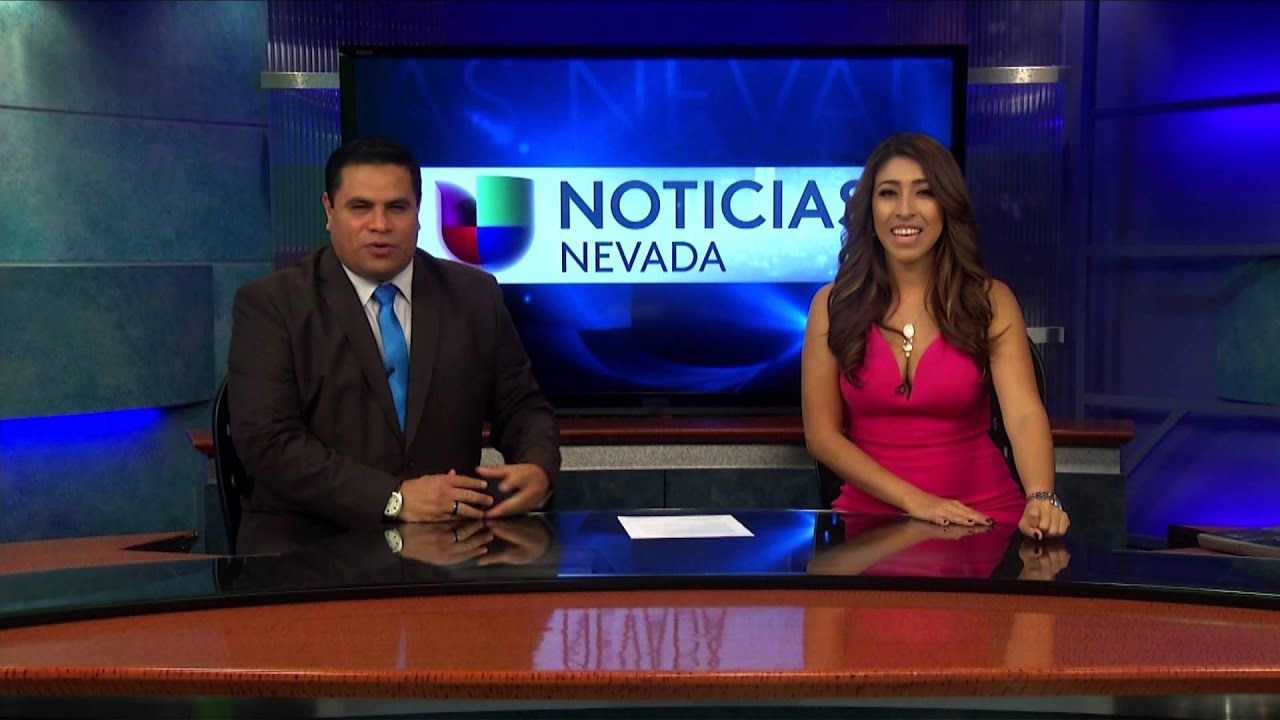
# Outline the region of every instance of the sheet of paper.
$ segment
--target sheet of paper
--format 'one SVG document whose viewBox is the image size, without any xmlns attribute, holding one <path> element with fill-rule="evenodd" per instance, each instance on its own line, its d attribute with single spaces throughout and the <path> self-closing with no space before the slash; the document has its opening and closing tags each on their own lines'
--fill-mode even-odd
<svg viewBox="0 0 1280 720">
<path fill-rule="evenodd" d="M 689 515 L 687 516 L 618 516 L 619 521 L 632 540 L 686 538 L 751 537 L 755 535 L 732 515 Z"/>
</svg>

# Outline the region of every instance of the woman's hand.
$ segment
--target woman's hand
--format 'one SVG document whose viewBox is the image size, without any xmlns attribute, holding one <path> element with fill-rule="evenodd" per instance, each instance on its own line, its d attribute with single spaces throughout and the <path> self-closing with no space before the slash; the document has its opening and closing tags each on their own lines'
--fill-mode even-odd
<svg viewBox="0 0 1280 720">
<path fill-rule="evenodd" d="M 940 525 L 976 526 L 994 524 L 992 519 L 958 501 L 943 498 L 922 492 L 919 498 L 911 502 L 905 510 L 910 517 Z"/>
<path fill-rule="evenodd" d="M 1028 501 L 1018 525 L 1019 529 L 1025 536 L 1039 540 L 1062 537 L 1070 526 L 1070 520 L 1067 513 L 1047 499 L 1033 499 Z"/>
<path fill-rule="evenodd" d="M 1070 553 L 1060 540 L 1047 543 L 1034 542 L 1028 539 L 1024 539 L 1019 547 L 1019 555 L 1023 567 L 1017 579 L 1024 580 L 1052 580 L 1069 565 Z"/>
</svg>

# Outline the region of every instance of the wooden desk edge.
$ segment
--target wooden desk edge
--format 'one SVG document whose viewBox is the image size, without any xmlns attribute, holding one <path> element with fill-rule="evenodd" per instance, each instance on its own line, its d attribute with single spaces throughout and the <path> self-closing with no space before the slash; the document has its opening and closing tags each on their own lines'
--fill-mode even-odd
<svg viewBox="0 0 1280 720">
<path fill-rule="evenodd" d="M 129 668 L 89 667 L 0 668 L 0 695 L 159 696 L 208 696 L 321 698 L 354 697 L 488 701 L 605 700 L 727 701 L 896 697 L 959 697 L 1089 695 L 1179 695 L 1213 693 L 1272 693 L 1280 680 L 1280 670 L 1261 671 L 1229 668 L 1173 668 L 1153 666 L 1140 668 L 1078 668 L 940 669 L 935 672 L 880 670 L 865 671 L 727 672 L 619 671 L 404 671 L 300 670 L 217 668 Z"/>
</svg>

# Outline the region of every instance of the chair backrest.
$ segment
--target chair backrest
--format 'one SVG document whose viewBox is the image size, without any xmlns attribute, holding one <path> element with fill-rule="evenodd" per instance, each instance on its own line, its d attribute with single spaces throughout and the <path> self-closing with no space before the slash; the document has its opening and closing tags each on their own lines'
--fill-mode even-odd
<svg viewBox="0 0 1280 720">
<path fill-rule="evenodd" d="M 1021 485 L 1021 480 L 1014 461 L 1012 447 L 1005 428 L 1001 411 L 993 383 L 989 382 L 991 414 L 991 425 L 989 433 L 994 443 L 1004 458 L 1015 480 Z M 832 470 L 815 460 L 815 467 L 818 475 L 820 500 L 823 508 L 829 508 L 838 497 L 841 491 L 843 482 Z M 1042 403 L 1046 402 L 1047 394 L 1047 381 L 1042 357 L 1034 343 L 1029 343 L 1037 389 Z"/>
<path fill-rule="evenodd" d="M 843 481 L 829 468 L 816 460 L 814 462 L 819 482 L 820 508 L 829 509 L 841 493 Z"/>
<path fill-rule="evenodd" d="M 227 383 L 224 379 L 215 397 L 212 422 L 213 431 L 215 470 L 218 484 L 220 501 L 229 550 L 234 554 L 236 537 L 241 517 L 242 499 L 251 497 L 254 480 L 246 471 L 236 451 L 230 429 L 230 413 Z"/>
<path fill-rule="evenodd" d="M 1015 464 L 1011 442 L 1008 437 L 994 384 L 989 381 L 990 402 L 991 410 L 991 426 L 989 430 L 989 434 L 997 448 L 1001 453 L 1005 460 L 1015 481 L 1022 485 L 1021 479 Z M 1037 347 L 1033 342 L 1029 342 L 1029 346 L 1038 393 L 1042 404 L 1047 403 L 1047 382 L 1043 360 Z"/>
</svg>

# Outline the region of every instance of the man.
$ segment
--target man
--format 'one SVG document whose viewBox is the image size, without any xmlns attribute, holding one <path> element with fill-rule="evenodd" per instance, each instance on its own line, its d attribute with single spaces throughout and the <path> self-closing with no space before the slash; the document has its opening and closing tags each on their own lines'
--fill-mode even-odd
<svg viewBox="0 0 1280 720">
<path fill-rule="evenodd" d="M 412 152 L 392 141 L 357 140 L 333 152 L 327 164 L 323 202 L 331 243 L 299 264 L 242 287 L 235 297 L 228 380 L 232 438 L 256 485 L 242 522 L 242 534 L 270 515 L 302 515 L 349 528 L 384 521 L 443 521 L 511 515 L 534 510 L 546 500 L 559 465 L 558 435 L 552 409 L 541 393 L 494 278 L 478 269 L 434 258 L 416 248 L 422 176 Z M 482 423 L 491 424 L 490 440 L 508 464 L 479 468 Z M 490 479 L 507 498 L 497 502 L 486 491 Z"/>
</svg>

